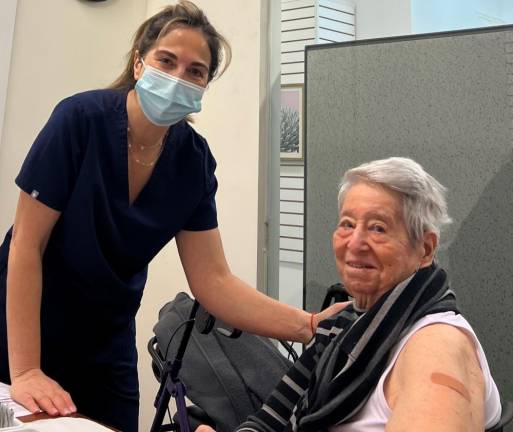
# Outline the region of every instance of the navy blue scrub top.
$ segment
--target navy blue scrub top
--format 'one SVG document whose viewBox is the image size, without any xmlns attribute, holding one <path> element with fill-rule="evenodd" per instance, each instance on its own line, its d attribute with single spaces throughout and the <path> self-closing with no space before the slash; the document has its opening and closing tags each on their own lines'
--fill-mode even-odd
<svg viewBox="0 0 513 432">
<path fill-rule="evenodd" d="M 42 365 L 56 352 L 61 360 L 63 350 L 77 355 L 80 359 L 106 365 L 135 362 L 135 319 L 146 280 L 148 262 L 181 230 L 207 230 L 217 227 L 215 197 L 217 182 L 214 173 L 216 164 L 206 141 L 184 121 L 172 126 L 150 179 L 133 204 L 129 205 L 126 92 L 111 90 L 96 90 L 75 95 L 60 102 L 32 146 L 16 180 L 18 186 L 37 200 L 62 213 L 52 232 L 43 259 L 43 284 L 41 317 Z M 0 274 L 4 279 L 10 238 L 10 231 L 0 249 Z M 5 280 L 0 289 L 3 319 L 5 321 Z"/>
</svg>

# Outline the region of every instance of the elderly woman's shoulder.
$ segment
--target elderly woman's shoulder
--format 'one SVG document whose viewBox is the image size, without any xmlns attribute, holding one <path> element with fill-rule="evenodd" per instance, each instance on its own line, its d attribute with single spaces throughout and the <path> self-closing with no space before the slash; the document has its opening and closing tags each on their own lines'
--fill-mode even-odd
<svg viewBox="0 0 513 432">
<path fill-rule="evenodd" d="M 402 349 L 392 370 L 392 378 L 394 374 L 400 382 L 412 384 L 416 381 L 419 385 L 429 384 L 442 376 L 450 377 L 465 385 L 482 387 L 483 381 L 483 376 L 473 336 L 463 329 L 443 323 L 434 323 L 418 330 L 410 337 Z"/>
<path fill-rule="evenodd" d="M 410 337 L 403 350 L 408 350 L 421 353 L 428 356 L 436 356 L 445 353 L 456 355 L 471 352 L 476 357 L 476 347 L 474 341 L 473 336 L 463 329 L 457 327 L 446 323 L 433 323 L 418 330 Z"/>
<path fill-rule="evenodd" d="M 401 430 L 442 430 L 441 426 L 447 426 L 446 430 L 481 430 L 484 423 L 485 379 L 478 360 L 474 342 L 465 331 L 457 327 L 441 323 L 436 323 L 419 329 L 405 344 L 385 381 L 384 395 L 392 413 L 388 425 L 396 427 Z"/>
</svg>

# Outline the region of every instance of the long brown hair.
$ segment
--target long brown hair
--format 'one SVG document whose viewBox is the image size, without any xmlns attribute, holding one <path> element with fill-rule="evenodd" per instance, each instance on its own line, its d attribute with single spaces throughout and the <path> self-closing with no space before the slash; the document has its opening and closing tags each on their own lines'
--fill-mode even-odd
<svg viewBox="0 0 513 432">
<path fill-rule="evenodd" d="M 109 87 L 110 89 L 129 90 L 135 87 L 136 81 L 133 76 L 134 70 L 134 64 L 136 52 L 142 57 L 148 52 L 159 39 L 167 34 L 172 30 L 179 27 L 187 27 L 201 30 L 207 41 L 210 50 L 211 60 L 208 75 L 209 82 L 214 78 L 220 76 L 227 68 L 231 60 L 231 49 L 228 42 L 210 23 L 203 11 L 190 1 L 186 0 L 181 0 L 175 5 L 168 6 L 142 23 L 134 35 L 132 47 L 127 54 L 127 63 L 123 72 Z"/>
</svg>

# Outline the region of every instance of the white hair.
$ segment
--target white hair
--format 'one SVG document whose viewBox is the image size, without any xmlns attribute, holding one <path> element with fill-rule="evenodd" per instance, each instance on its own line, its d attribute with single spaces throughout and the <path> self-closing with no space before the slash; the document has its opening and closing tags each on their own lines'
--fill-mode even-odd
<svg viewBox="0 0 513 432">
<path fill-rule="evenodd" d="M 393 157 L 386 159 L 372 161 L 348 170 L 343 176 L 338 195 L 339 209 L 341 209 L 348 190 L 354 185 L 362 182 L 381 185 L 399 193 L 402 198 L 404 218 L 411 241 L 415 244 L 422 239 L 425 231 L 433 231 L 439 238 L 442 227 L 452 222 L 447 210 L 446 196 L 446 188 L 424 170 L 422 166 L 409 158 Z"/>
</svg>

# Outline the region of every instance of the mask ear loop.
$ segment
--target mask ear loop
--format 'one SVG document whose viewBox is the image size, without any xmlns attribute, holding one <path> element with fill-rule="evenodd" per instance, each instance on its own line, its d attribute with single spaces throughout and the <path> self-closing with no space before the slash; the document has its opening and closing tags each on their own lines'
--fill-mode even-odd
<svg viewBox="0 0 513 432">
<path fill-rule="evenodd" d="M 144 69 L 143 70 L 141 73 L 141 77 L 142 75 L 142 74 L 146 68 L 146 65 L 143 58 L 140 54 L 138 50 L 137 49 L 135 53 L 138 59 L 135 63 L 134 61 L 134 68 L 135 66 L 137 61 L 140 61 L 142 64 Z"/>
<path fill-rule="evenodd" d="M 146 67 L 146 64 L 144 60 L 142 55 L 140 53 L 138 49 L 137 51 L 136 49 L 135 54 L 137 58 L 136 62 L 137 61 L 140 61 L 143 65 L 143 67 Z"/>
</svg>

